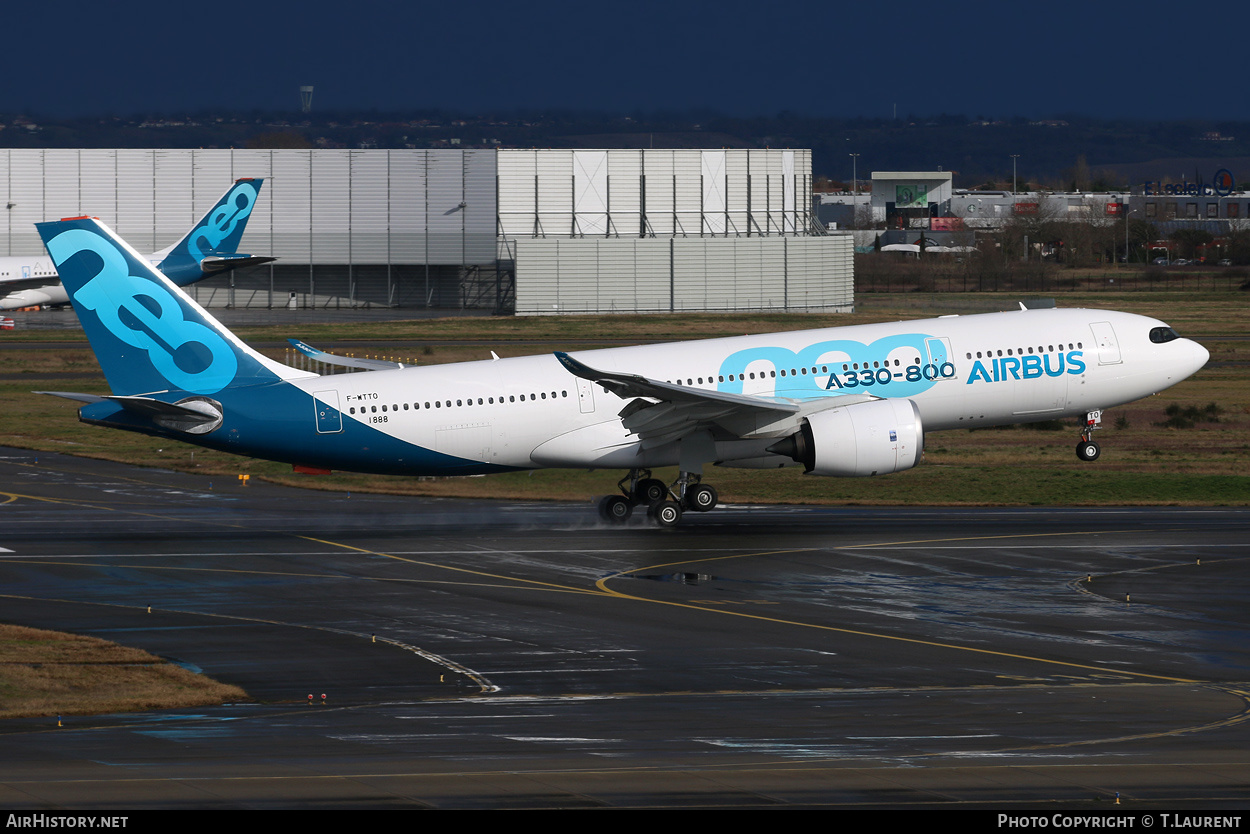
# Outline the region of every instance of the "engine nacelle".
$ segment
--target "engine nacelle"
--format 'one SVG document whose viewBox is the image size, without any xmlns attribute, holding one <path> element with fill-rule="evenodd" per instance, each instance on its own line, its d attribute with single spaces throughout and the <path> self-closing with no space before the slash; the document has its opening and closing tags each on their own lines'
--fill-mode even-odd
<svg viewBox="0 0 1250 834">
<path fill-rule="evenodd" d="M 892 473 L 915 467 L 921 459 L 924 437 L 921 417 L 915 403 L 908 399 L 882 399 L 819 412 L 811 415 L 798 433 L 771 447 L 769 451 L 788 456 L 805 465 L 807 473 L 838 477 L 858 477 Z"/>
</svg>

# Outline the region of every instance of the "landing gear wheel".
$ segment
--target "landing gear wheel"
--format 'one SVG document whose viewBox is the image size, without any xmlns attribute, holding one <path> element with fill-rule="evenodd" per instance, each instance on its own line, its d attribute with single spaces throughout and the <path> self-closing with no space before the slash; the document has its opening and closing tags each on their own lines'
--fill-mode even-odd
<svg viewBox="0 0 1250 834">
<path fill-rule="evenodd" d="M 714 487 L 706 484 L 697 484 L 687 489 L 685 497 L 685 504 L 688 509 L 700 512 L 707 512 L 717 506 L 718 500 L 718 494 Z"/>
<path fill-rule="evenodd" d="M 668 489 L 662 481 L 652 478 L 648 478 L 638 482 L 634 492 L 634 503 L 645 505 L 649 507 L 658 502 L 665 500 L 668 496 Z"/>
<path fill-rule="evenodd" d="M 1091 462 L 1097 459 L 1100 455 L 1100 448 L 1097 442 L 1090 440 L 1083 440 L 1076 446 L 1076 453 L 1078 458 L 1083 461 Z"/>
<path fill-rule="evenodd" d="M 648 514 L 658 526 L 668 528 L 674 527 L 679 523 L 682 516 L 682 509 L 675 501 L 665 500 L 656 503 L 649 508 Z"/>
<path fill-rule="evenodd" d="M 600 516 L 603 520 L 613 524 L 624 524 L 632 514 L 633 506 L 623 495 L 608 495 L 601 499 L 598 507 Z"/>
</svg>

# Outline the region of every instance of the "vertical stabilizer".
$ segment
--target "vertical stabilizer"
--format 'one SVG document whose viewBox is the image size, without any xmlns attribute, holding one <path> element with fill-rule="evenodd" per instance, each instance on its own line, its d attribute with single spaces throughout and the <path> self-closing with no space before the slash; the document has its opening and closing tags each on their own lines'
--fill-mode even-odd
<svg viewBox="0 0 1250 834">
<path fill-rule="evenodd" d="M 220 270 L 232 260 L 238 260 L 241 267 L 257 262 L 249 256 L 236 254 L 248 220 L 257 201 L 264 178 L 247 178 L 237 180 L 232 186 L 180 242 L 154 256 L 158 269 L 179 286 L 185 286 Z M 206 261 L 220 261 L 208 268 Z"/>
<path fill-rule="evenodd" d="M 173 392 L 210 395 L 228 388 L 313 376 L 269 359 L 245 345 L 97 218 L 79 218 L 36 224 L 114 394 L 121 395 Z"/>
</svg>

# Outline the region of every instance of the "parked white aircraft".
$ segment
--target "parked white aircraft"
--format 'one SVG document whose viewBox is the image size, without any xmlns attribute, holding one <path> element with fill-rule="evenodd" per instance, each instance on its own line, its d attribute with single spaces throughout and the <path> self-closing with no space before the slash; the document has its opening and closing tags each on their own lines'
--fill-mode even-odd
<svg viewBox="0 0 1250 834">
<path fill-rule="evenodd" d="M 238 179 L 181 241 L 148 256 L 148 260 L 180 287 L 228 270 L 271 262 L 274 258 L 237 254 L 238 245 L 263 183 L 263 178 Z M 54 265 L 46 256 L 0 256 L 0 310 L 68 303 L 69 299 Z"/>
<path fill-rule="evenodd" d="M 925 432 L 1082 416 L 1086 421 L 1077 453 L 1085 461 L 1099 457 L 1092 435 L 1104 409 L 1168 388 L 1204 367 L 1209 352 L 1158 320 L 1104 310 L 1043 309 L 877 324 L 420 367 L 333 357 L 300 345 L 321 358 L 376 370 L 325 377 L 269 360 L 244 344 L 97 220 L 77 219 L 38 226 L 114 393 L 109 397 L 51 392 L 85 402 L 79 417 L 85 422 L 174 438 L 208 447 L 315 468 L 398 474 L 460 475 L 548 467 L 626 469 L 620 493 L 600 500 L 603 518 L 621 523 L 642 503 L 660 525 L 676 524 L 685 510 L 709 511 L 718 503 L 715 489 L 701 481 L 706 464 L 760 468 L 802 464 L 811 475 L 869 476 L 906 470 L 920 462 Z M 681 474 L 671 486 L 651 477 L 650 468 L 677 465 Z"/>
</svg>

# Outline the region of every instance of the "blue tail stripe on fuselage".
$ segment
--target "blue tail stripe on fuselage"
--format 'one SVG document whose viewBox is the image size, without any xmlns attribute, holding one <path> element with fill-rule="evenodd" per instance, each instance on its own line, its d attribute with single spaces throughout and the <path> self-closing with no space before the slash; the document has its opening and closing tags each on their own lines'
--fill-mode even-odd
<svg viewBox="0 0 1250 834">
<path fill-rule="evenodd" d="M 317 468 L 400 475 L 418 472 L 434 475 L 472 475 L 512 471 L 516 468 L 452 456 L 404 441 L 354 419 L 344 419 L 341 432 L 319 433 L 316 427 L 317 400 L 311 395 L 286 382 L 225 391 L 215 397 L 222 404 L 223 424 L 210 434 L 194 436 L 164 429 L 109 400 L 81 407 L 80 416 L 85 422 L 179 439 L 217 450 Z"/>
</svg>

